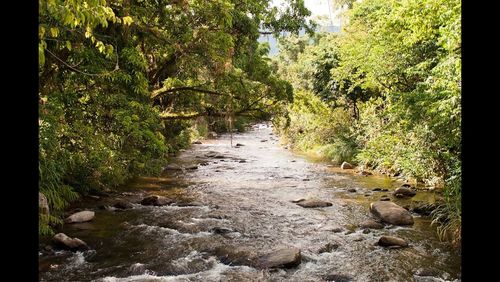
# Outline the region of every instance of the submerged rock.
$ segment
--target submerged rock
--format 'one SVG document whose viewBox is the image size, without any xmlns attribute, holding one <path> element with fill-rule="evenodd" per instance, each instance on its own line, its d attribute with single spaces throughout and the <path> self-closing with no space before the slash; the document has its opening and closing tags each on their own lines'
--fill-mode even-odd
<svg viewBox="0 0 500 282">
<path fill-rule="evenodd" d="M 168 198 L 161 196 L 155 195 L 151 195 L 153 196 L 149 196 L 143 199 L 141 202 L 142 205 L 146 205 L 161 206 L 170 204 L 174 202 L 174 201 Z"/>
<path fill-rule="evenodd" d="M 67 223 L 75 223 L 91 221 L 94 217 L 95 216 L 95 212 L 93 211 L 82 211 L 73 214 L 65 219 L 64 222 Z"/>
<path fill-rule="evenodd" d="M 341 169 L 353 169 L 354 167 L 353 165 L 347 162 L 343 162 L 341 165 Z"/>
<path fill-rule="evenodd" d="M 129 209 L 133 208 L 132 202 L 131 204 L 130 202 L 123 200 L 119 200 L 121 201 L 116 202 L 114 205 L 115 208 L 122 209 Z"/>
<path fill-rule="evenodd" d="M 388 247 L 406 247 L 409 245 L 408 244 L 404 239 L 397 237 L 393 236 L 389 236 L 383 235 L 379 240 L 377 244 L 381 246 Z"/>
<path fill-rule="evenodd" d="M 58 246 L 65 249 L 74 250 L 85 250 L 89 249 L 88 245 L 83 241 L 81 239 L 75 238 L 71 238 L 65 234 L 63 233 L 57 233 L 53 238 L 54 243 Z"/>
<path fill-rule="evenodd" d="M 324 201 L 318 200 L 313 200 L 309 199 L 311 200 L 304 200 L 297 203 L 297 205 L 298 205 L 305 208 L 312 208 L 325 207 L 332 206 L 332 203 Z"/>
<path fill-rule="evenodd" d="M 383 224 L 375 221 L 376 220 L 368 219 L 360 224 L 359 227 L 366 229 L 366 228 L 375 229 L 381 229 L 385 226 Z"/>
<path fill-rule="evenodd" d="M 414 223 L 413 218 L 409 212 L 400 206 L 392 202 L 381 201 L 377 201 L 370 204 L 370 212 L 379 218 L 383 221 L 395 225 L 411 225 Z"/>
<path fill-rule="evenodd" d="M 401 188 L 397 188 L 393 193 L 394 196 L 397 197 L 401 198 L 404 197 L 412 197 L 416 195 L 416 192 L 413 190 L 409 188 L 405 187 L 399 187 Z"/>
<path fill-rule="evenodd" d="M 293 247 L 287 247 L 289 248 L 284 248 L 276 250 L 270 253 L 264 255 L 256 259 L 255 266 L 257 268 L 263 269 L 272 268 L 290 268 L 298 266 L 301 262 L 301 252 L 299 248 Z"/>
</svg>

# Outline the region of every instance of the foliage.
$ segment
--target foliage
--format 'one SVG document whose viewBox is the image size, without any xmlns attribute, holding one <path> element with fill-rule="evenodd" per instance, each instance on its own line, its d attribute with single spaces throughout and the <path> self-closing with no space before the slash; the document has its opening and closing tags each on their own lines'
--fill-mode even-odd
<svg viewBox="0 0 500 282">
<path fill-rule="evenodd" d="M 292 81 L 295 89 L 293 102 L 278 120 L 281 131 L 291 143 L 304 150 L 321 146 L 320 153 L 333 156 L 334 161 L 351 159 L 356 163 L 379 170 L 402 175 L 420 181 L 446 180 L 444 188 L 445 201 L 440 211 L 435 214 L 435 222 L 441 224 L 438 229 L 444 239 L 444 233 L 453 233 L 454 240 L 459 240 L 461 211 L 461 72 L 460 0 L 366 0 L 362 1 L 334 1 L 340 5 L 346 5 L 351 9 L 347 12 L 348 24 L 340 35 L 317 35 L 313 37 L 291 37 L 280 41 L 281 51 L 274 65 L 280 77 Z M 298 133 L 298 127 L 310 134 L 307 138 Z M 307 99 L 312 104 L 304 107 L 304 95 L 307 91 Z M 339 108 L 348 112 L 336 113 Z M 332 130 L 340 127 L 346 130 Z"/>
<path fill-rule="evenodd" d="M 40 146 L 39 151 L 40 189 L 47 197 L 53 218 L 40 217 L 40 234 L 50 234 L 49 224 L 58 224 L 57 219 L 65 207 L 81 195 L 97 190 L 112 189 L 138 174 L 157 175 L 166 163 L 169 154 L 189 145 L 192 138 L 204 134 L 193 127 L 195 118 L 224 121 L 242 116 L 260 118 L 280 109 L 285 101 L 291 101 L 292 91 L 290 84 L 273 74 L 267 56 L 269 47 L 256 41 L 263 31 L 274 33 L 294 32 L 313 25 L 304 18 L 310 14 L 301 0 L 290 0 L 284 9 L 269 9 L 270 1 L 196 0 L 169 1 L 165 0 L 110 1 L 98 0 L 39 0 L 39 132 Z"/>
</svg>

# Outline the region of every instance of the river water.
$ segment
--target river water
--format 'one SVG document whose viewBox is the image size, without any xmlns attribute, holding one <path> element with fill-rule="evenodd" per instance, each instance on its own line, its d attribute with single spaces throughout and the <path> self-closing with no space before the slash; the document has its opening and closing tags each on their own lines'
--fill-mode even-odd
<svg viewBox="0 0 500 282">
<path fill-rule="evenodd" d="M 91 222 L 67 225 L 60 230 L 69 236 L 83 239 L 92 249 L 88 251 L 75 253 L 58 251 L 55 256 L 39 255 L 40 264 L 45 266 L 40 272 L 40 281 L 274 281 L 444 281 L 461 279 L 461 256 L 448 245 L 438 240 L 429 218 L 414 214 L 415 225 L 407 227 L 390 226 L 365 233 L 357 225 L 370 218 L 369 204 L 388 194 L 392 201 L 404 206 L 413 201 L 433 202 L 436 194 L 421 191 L 411 199 L 403 200 L 392 198 L 390 192 L 402 184 L 388 177 L 374 176 L 361 176 L 293 153 L 281 147 L 269 124 L 258 124 L 246 133 L 233 135 L 232 144 L 240 143 L 245 146 L 231 147 L 230 136 L 226 135 L 195 145 L 176 156 L 161 177 L 142 177 L 121 188 L 117 196 L 85 200 L 74 207 L 96 211 L 96 216 Z M 299 247 L 302 257 L 301 264 L 295 268 L 262 270 L 241 263 L 237 257 L 262 254 L 283 247 Z M 409 248 L 389 249 L 375 245 L 381 235 L 394 235 L 409 241 Z M 143 206 L 138 202 L 149 194 L 162 195 L 174 199 L 176 203 L 168 206 Z M 299 198 L 313 198 L 331 202 L 332 206 L 321 208 L 303 208 L 291 202 Z M 134 203 L 132 209 L 120 211 L 100 209 L 101 205 L 112 205 L 119 197 Z M 388 192 L 371 191 L 374 188 L 389 188 Z M 197 169 L 175 169 L 189 167 L 197 164 Z M 355 188 L 357 192 L 347 192 L 348 188 Z M 331 248 L 321 251 L 328 243 Z"/>
</svg>

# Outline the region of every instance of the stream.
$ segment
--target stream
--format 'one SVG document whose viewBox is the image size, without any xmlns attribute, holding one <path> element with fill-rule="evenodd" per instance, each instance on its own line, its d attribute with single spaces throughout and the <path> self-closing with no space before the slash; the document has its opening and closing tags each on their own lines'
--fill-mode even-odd
<svg viewBox="0 0 500 282">
<path fill-rule="evenodd" d="M 278 137 L 272 133 L 272 126 L 264 123 L 255 125 L 247 132 L 232 135 L 232 144 L 228 133 L 214 139 L 204 140 L 173 158 L 161 177 L 141 177 L 123 187 L 112 197 L 87 198 L 75 205 L 74 209 L 95 210 L 95 218 L 89 222 L 65 225 L 58 231 L 85 241 L 92 249 L 81 252 L 56 251 L 54 255 L 39 254 L 40 269 L 40 281 L 97 281 L 101 282 L 148 281 L 424 281 L 455 281 L 461 279 L 461 256 L 446 243 L 439 241 L 430 218 L 413 213 L 414 222 L 413 226 L 393 226 L 365 231 L 357 225 L 372 217 L 369 211 L 369 204 L 388 194 L 392 201 L 404 207 L 413 201 L 434 202 L 437 195 L 431 191 L 418 191 L 416 196 L 409 199 L 392 198 L 391 191 L 401 186 L 402 182 L 389 177 L 375 175 L 365 176 L 296 154 L 280 146 Z M 301 253 L 301 262 L 298 266 L 286 269 L 258 269 L 241 261 L 245 256 L 262 254 L 283 247 L 297 247 Z M 376 244 L 381 235 L 392 235 L 405 239 L 410 247 L 396 249 L 384 248 Z M 139 202 L 148 195 L 161 195 L 174 200 L 174 204 L 162 206 L 144 206 Z M 331 206 L 320 208 L 304 208 L 291 201 L 302 198 L 312 198 L 332 202 Z M 103 209 L 102 206 L 112 205 L 119 198 L 133 203 L 133 208 L 124 210 Z M 390 191 L 373 191 L 374 188 L 385 188 Z M 237 142 L 244 146 L 234 146 Z"/>
</svg>

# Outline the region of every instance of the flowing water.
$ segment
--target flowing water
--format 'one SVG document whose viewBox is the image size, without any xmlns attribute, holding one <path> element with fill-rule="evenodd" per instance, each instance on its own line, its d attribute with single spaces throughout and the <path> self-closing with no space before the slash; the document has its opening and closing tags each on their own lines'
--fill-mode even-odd
<svg viewBox="0 0 500 282">
<path fill-rule="evenodd" d="M 302 281 L 439 281 L 460 279 L 461 257 L 446 244 L 438 240 L 428 218 L 414 214 L 415 224 L 408 227 L 389 227 L 364 233 L 357 225 L 370 217 L 369 204 L 402 184 L 390 178 L 378 176 L 362 176 L 297 155 L 281 147 L 270 126 L 259 123 L 248 132 L 233 135 L 233 145 L 240 143 L 245 146 L 231 147 L 229 134 L 195 145 L 172 160 L 173 169 L 166 170 L 160 178 L 142 177 L 122 188 L 118 196 L 82 201 L 79 208 L 95 210 L 96 216 L 91 222 L 65 225 L 61 231 L 71 237 L 76 237 L 86 241 L 92 250 L 74 253 L 58 251 L 55 256 L 40 255 L 40 264 L 46 267 L 40 271 L 40 281 Z M 301 250 L 302 260 L 300 265 L 289 269 L 261 270 L 239 263 L 238 256 L 263 254 L 281 247 L 295 246 Z M 375 245 L 381 235 L 395 235 L 409 242 L 409 248 L 389 249 Z M 148 194 L 162 195 L 174 199 L 176 204 L 165 206 L 144 206 L 137 203 Z M 331 202 L 332 206 L 321 208 L 303 208 L 291 202 L 299 198 L 314 198 Z M 118 197 L 135 203 L 132 209 L 118 211 L 99 209 L 101 205 L 112 204 Z M 421 191 L 410 200 L 390 199 L 403 206 L 413 201 L 433 202 L 436 194 Z M 388 192 L 371 191 L 374 187 L 389 188 Z M 197 164 L 197 169 L 176 170 L 174 166 L 187 168 Z M 355 188 L 357 192 L 347 192 L 348 188 Z M 330 249 L 319 251 L 329 243 Z"/>
</svg>

